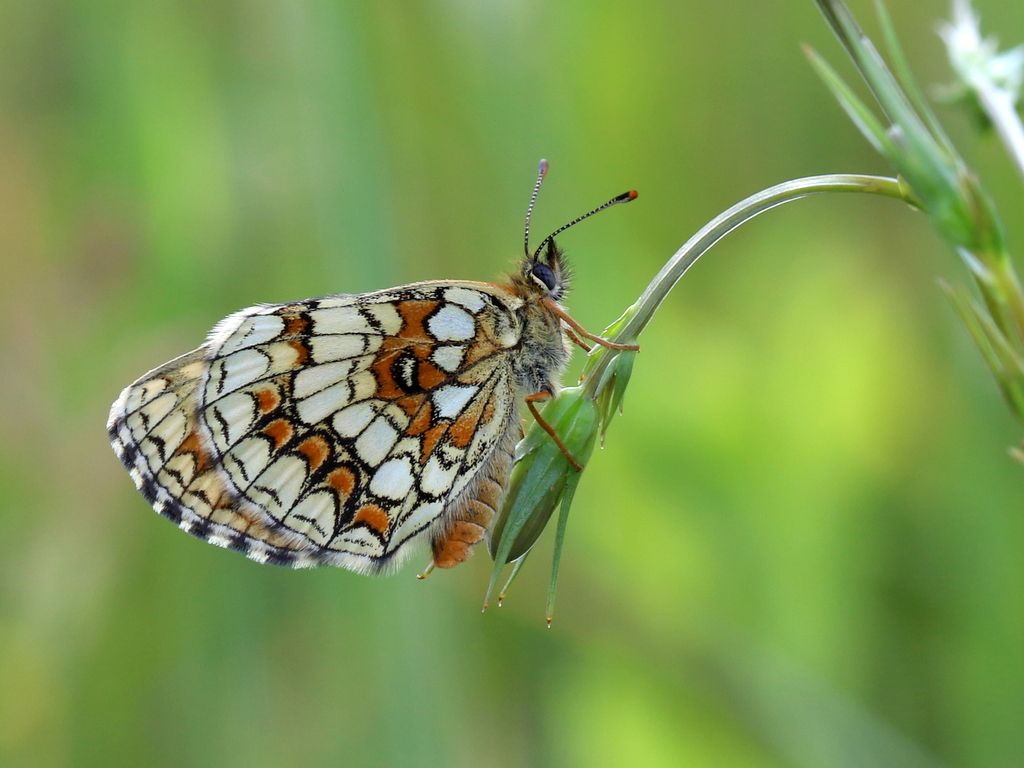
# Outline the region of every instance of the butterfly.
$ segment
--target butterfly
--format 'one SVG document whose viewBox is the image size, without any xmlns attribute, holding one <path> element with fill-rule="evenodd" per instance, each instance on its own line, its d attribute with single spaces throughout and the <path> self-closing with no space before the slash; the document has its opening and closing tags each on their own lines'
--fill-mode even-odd
<svg viewBox="0 0 1024 768">
<path fill-rule="evenodd" d="M 450 568 L 468 559 L 475 544 L 485 537 L 503 498 L 520 432 L 520 401 L 524 403 L 575 466 L 580 468 L 535 405 L 555 396 L 574 343 L 590 350 L 580 336 L 612 348 L 626 348 L 585 331 L 559 304 L 568 287 L 568 269 L 554 236 L 609 206 L 636 199 L 636 191 L 626 192 L 556 230 L 530 252 L 530 219 L 548 164 L 542 160 L 527 212 L 523 260 L 506 284 L 432 280 L 359 295 L 340 295 L 249 307 L 220 320 L 201 347 L 152 370 L 124 389 L 112 407 L 107 426 L 112 446 L 139 490 L 156 511 L 195 537 L 245 554 L 254 561 L 300 568 L 331 564 L 367 574 L 397 568 L 421 542 L 430 542 L 433 567 Z"/>
</svg>

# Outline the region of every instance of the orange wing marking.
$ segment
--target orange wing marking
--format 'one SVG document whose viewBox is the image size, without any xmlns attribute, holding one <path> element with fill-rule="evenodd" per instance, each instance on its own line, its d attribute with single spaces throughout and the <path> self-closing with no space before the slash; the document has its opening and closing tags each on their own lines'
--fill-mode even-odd
<svg viewBox="0 0 1024 768">
<path fill-rule="evenodd" d="M 293 338 L 301 335 L 308 329 L 309 321 L 299 313 L 295 312 L 283 313 L 282 318 L 285 322 L 285 328 L 279 338 Z"/>
<path fill-rule="evenodd" d="M 201 475 L 211 468 L 212 464 L 209 454 L 202 448 L 197 430 L 192 431 L 175 451 L 175 455 L 183 455 L 187 454 L 191 455 L 195 464 L 195 476 Z"/>
<path fill-rule="evenodd" d="M 277 389 L 273 387 L 269 387 L 255 391 L 255 395 L 257 400 L 257 405 L 260 411 L 264 414 L 270 413 L 280 405 L 281 401 L 281 396 Z"/>
<path fill-rule="evenodd" d="M 387 531 L 390 521 L 386 512 L 375 504 L 365 504 L 357 512 L 354 519 L 355 524 L 363 523 L 381 535 Z"/>
<path fill-rule="evenodd" d="M 315 471 L 321 467 L 329 457 L 331 450 L 327 441 L 322 437 L 318 435 L 314 435 L 307 438 L 297 446 L 297 451 L 305 456 L 309 463 L 310 471 Z"/>
<path fill-rule="evenodd" d="M 297 358 L 293 365 L 296 367 L 300 367 L 306 365 L 310 357 L 309 349 L 305 343 L 305 342 L 300 339 L 293 339 L 285 342 L 297 352 Z"/>
<path fill-rule="evenodd" d="M 327 476 L 326 481 L 329 486 L 334 489 L 342 503 L 350 497 L 356 485 L 356 478 L 353 472 L 347 467 L 342 466 L 331 471 Z"/>
<path fill-rule="evenodd" d="M 274 440 L 275 444 L 275 449 L 279 449 L 293 437 L 294 433 L 294 428 L 290 422 L 285 419 L 279 419 L 272 422 L 264 428 L 263 433 Z"/>
<path fill-rule="evenodd" d="M 439 385 L 448 378 L 448 374 L 438 368 L 432 363 L 425 359 L 421 359 L 418 365 L 417 374 L 417 382 L 422 389 L 427 390 L 431 389 Z M 430 348 L 417 348 L 415 351 L 418 357 L 424 358 L 430 355 Z"/>
<path fill-rule="evenodd" d="M 395 305 L 403 320 L 403 324 L 397 336 L 410 341 L 428 343 L 436 341 L 423 325 L 427 316 L 437 309 L 439 302 L 426 300 L 406 300 Z"/>
</svg>

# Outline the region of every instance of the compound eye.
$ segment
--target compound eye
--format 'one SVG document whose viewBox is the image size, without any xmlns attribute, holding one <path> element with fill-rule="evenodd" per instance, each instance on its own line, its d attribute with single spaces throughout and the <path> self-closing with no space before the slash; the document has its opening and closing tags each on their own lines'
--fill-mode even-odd
<svg viewBox="0 0 1024 768">
<path fill-rule="evenodd" d="M 556 279 L 554 273 L 546 264 L 538 263 L 532 269 L 532 274 L 535 279 L 544 284 L 549 291 L 553 291 L 556 287 Z"/>
</svg>

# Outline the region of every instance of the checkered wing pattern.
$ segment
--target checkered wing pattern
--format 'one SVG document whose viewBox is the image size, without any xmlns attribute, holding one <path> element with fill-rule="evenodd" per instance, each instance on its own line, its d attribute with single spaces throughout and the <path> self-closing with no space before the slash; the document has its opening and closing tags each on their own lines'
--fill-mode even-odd
<svg viewBox="0 0 1024 768">
<path fill-rule="evenodd" d="M 377 293 L 250 308 L 222 320 L 204 346 L 153 371 L 126 389 L 114 405 L 108 426 L 114 448 L 153 507 L 191 533 L 219 545 L 241 550 L 255 560 L 303 567 L 329 563 L 369 573 L 400 562 L 410 549 L 406 544 L 438 530 L 460 514 L 495 461 L 506 452 L 518 420 L 511 353 L 519 343 L 522 330 L 514 310 L 520 300 L 503 288 L 479 283 L 419 283 Z"/>
</svg>

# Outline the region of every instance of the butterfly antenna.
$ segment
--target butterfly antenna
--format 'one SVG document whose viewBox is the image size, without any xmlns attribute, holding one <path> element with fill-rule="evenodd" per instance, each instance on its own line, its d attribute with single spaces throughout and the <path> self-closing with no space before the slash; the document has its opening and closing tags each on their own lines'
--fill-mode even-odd
<svg viewBox="0 0 1024 768">
<path fill-rule="evenodd" d="M 602 205 L 575 219 L 564 225 L 544 239 L 534 254 L 533 258 L 537 257 L 548 243 L 564 231 L 599 212 L 607 208 L 620 203 L 630 202 L 638 197 L 638 193 L 634 190 L 630 190 L 615 197 Z"/>
<path fill-rule="evenodd" d="M 526 216 L 524 243 L 524 250 L 526 257 L 530 257 L 529 241 L 530 229 L 530 225 L 532 214 L 539 190 L 549 168 L 548 162 L 545 158 L 539 161 L 538 176 L 530 200 Z"/>
</svg>

